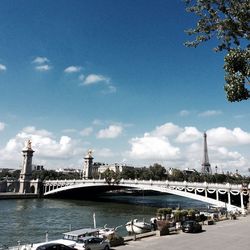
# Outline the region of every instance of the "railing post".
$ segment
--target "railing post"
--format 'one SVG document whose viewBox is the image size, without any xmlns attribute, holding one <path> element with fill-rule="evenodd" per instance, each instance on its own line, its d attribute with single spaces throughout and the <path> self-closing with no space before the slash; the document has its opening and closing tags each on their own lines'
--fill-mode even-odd
<svg viewBox="0 0 250 250">
<path fill-rule="evenodd" d="M 242 214 L 245 215 L 244 203 L 243 200 L 243 195 L 242 190 L 240 193 L 241 205 Z"/>
<path fill-rule="evenodd" d="M 219 193 L 217 188 L 216 191 L 216 200 L 219 201 Z"/>
<path fill-rule="evenodd" d="M 228 190 L 228 204 L 231 205 L 231 201 L 230 190 Z"/>
</svg>

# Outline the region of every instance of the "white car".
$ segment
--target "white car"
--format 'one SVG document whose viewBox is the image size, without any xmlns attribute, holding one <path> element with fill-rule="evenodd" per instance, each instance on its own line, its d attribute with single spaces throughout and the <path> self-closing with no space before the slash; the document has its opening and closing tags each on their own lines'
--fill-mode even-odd
<svg viewBox="0 0 250 250">
<path fill-rule="evenodd" d="M 88 236 L 90 237 L 85 237 L 78 239 L 74 247 L 77 249 L 82 250 L 108 250 L 110 249 L 110 245 L 108 241 L 106 240 L 104 240 L 98 237 L 92 236 Z"/>
</svg>

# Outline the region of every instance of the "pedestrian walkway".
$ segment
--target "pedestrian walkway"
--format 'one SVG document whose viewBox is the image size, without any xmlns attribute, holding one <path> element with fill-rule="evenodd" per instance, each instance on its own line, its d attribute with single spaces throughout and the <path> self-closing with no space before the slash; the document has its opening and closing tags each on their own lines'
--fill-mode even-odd
<svg viewBox="0 0 250 250">
<path fill-rule="evenodd" d="M 175 234 L 164 236 L 154 236 L 134 241 L 131 241 L 126 245 L 113 248 L 116 250 L 143 250 L 147 249 L 154 250 L 170 249 L 179 250 L 221 250 L 222 248 L 228 250 L 240 250 L 238 249 L 250 250 L 250 215 L 249 215 L 245 217 L 240 217 L 235 220 L 229 220 L 218 222 L 214 225 L 207 225 L 203 226 L 203 232 L 195 234 L 192 234 L 180 232 L 179 234 Z"/>
</svg>

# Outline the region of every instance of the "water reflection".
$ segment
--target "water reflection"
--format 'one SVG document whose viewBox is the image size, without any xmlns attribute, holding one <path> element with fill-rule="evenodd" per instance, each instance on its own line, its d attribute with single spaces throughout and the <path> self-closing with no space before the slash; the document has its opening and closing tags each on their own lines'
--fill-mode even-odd
<svg viewBox="0 0 250 250">
<path fill-rule="evenodd" d="M 45 241 L 45 232 L 49 231 L 49 240 L 57 239 L 61 237 L 63 232 L 68 231 L 71 224 L 72 230 L 87 227 L 93 227 L 93 213 L 95 213 L 97 226 L 101 227 L 105 225 L 112 226 L 124 225 L 128 221 L 135 218 L 142 219 L 149 221 L 151 217 L 155 216 L 157 208 L 162 207 L 174 207 L 181 206 L 182 208 L 199 207 L 205 206 L 204 203 L 194 201 L 171 195 L 164 195 L 160 196 L 126 196 L 104 197 L 99 201 L 67 200 L 41 199 L 17 200 L 0 200 L 1 211 L 0 218 L 0 243 L 3 245 L 16 245 L 18 240 L 24 243 Z M 126 235 L 125 226 L 119 229 L 121 235 Z"/>
</svg>

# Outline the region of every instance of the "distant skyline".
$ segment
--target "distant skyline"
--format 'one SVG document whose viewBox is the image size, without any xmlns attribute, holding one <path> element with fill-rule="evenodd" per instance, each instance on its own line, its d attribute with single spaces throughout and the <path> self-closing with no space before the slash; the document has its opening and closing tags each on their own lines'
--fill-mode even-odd
<svg viewBox="0 0 250 250">
<path fill-rule="evenodd" d="M 30 138 L 34 151 L 33 163 L 49 169 L 66 168 L 82 168 L 83 159 L 89 149 L 93 150 L 94 161 L 110 163 L 124 163 L 137 166 L 147 166 L 158 163 L 168 168 L 193 168 L 200 170 L 203 157 L 203 132 L 207 132 L 208 152 L 209 159 L 213 173 L 217 165 L 218 172 L 237 171 L 248 176 L 250 139 L 250 119 L 249 102 L 230 103 L 226 100 L 224 89 L 223 53 L 216 53 L 212 51 L 215 41 L 202 44 L 196 49 L 187 48 L 182 44 L 190 38 L 183 31 L 194 26 L 196 20 L 194 16 L 185 12 L 185 4 L 180 0 L 169 1 L 163 0 L 106 0 L 58 1 L 18 0 L 2 0 L 0 12 L 0 94 L 0 168 L 6 167 L 18 169 L 22 163 L 22 149 Z"/>
</svg>

